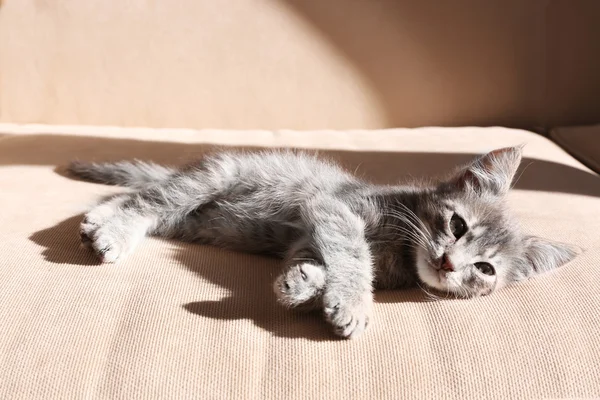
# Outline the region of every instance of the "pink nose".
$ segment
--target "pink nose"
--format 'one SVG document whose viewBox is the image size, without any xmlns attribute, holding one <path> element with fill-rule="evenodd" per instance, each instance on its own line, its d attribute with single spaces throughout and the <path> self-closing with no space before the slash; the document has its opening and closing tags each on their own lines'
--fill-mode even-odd
<svg viewBox="0 0 600 400">
<path fill-rule="evenodd" d="M 444 253 L 442 257 L 441 264 L 441 268 L 446 271 L 454 271 L 454 266 L 450 260 L 446 253 Z"/>
</svg>

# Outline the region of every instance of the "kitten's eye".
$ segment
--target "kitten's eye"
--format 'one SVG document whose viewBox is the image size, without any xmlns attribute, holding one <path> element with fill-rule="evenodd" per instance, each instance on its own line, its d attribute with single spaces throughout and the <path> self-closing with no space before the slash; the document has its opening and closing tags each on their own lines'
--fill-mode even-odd
<svg viewBox="0 0 600 400">
<path fill-rule="evenodd" d="M 464 235 L 464 234 L 467 230 L 467 228 L 466 224 L 462 218 L 460 217 L 455 213 L 454 213 L 450 221 L 449 227 L 450 227 L 451 232 L 457 240 Z"/>
<path fill-rule="evenodd" d="M 486 275 L 492 276 L 495 275 L 495 271 L 494 267 L 490 264 L 486 262 L 478 262 L 474 264 L 477 269 L 481 272 Z"/>
</svg>

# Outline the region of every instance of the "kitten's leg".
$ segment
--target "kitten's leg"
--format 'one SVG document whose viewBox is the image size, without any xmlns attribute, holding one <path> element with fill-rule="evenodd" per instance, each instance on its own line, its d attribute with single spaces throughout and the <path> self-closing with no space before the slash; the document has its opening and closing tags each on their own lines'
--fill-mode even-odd
<svg viewBox="0 0 600 400">
<path fill-rule="evenodd" d="M 81 226 L 81 234 L 82 242 L 89 244 L 104 262 L 115 262 L 130 253 L 144 236 L 148 233 L 171 237 L 181 227 L 181 223 L 197 208 L 236 183 L 235 174 L 224 171 L 196 169 L 176 174 L 168 181 L 153 185 L 134 193 L 120 195 L 96 207 L 86 215 Z"/>
<path fill-rule="evenodd" d="M 373 270 L 370 250 L 364 234 L 365 224 L 361 217 L 351 211 L 347 205 L 337 199 L 323 196 L 309 201 L 302 210 L 302 217 L 310 232 L 313 248 L 325 265 L 326 281 L 322 298 L 325 317 L 332 325 L 337 334 L 344 337 L 354 338 L 363 333 L 369 323 L 372 314 L 373 298 L 372 292 Z"/>
<path fill-rule="evenodd" d="M 93 249 L 103 262 L 114 262 L 125 255 L 132 251 L 145 235 L 151 223 L 151 220 L 121 207 L 131 196 L 127 194 L 115 196 L 105 201 L 85 215 L 80 227 L 80 236 L 83 245 Z"/>
<path fill-rule="evenodd" d="M 275 281 L 273 287 L 279 302 L 286 307 L 293 308 L 297 310 L 306 311 L 317 309 L 322 307 L 322 295 L 325 284 L 325 267 L 316 258 L 313 250 L 309 246 L 309 241 L 303 238 L 294 243 L 288 252 L 285 263 L 285 266 L 282 272 Z"/>
</svg>

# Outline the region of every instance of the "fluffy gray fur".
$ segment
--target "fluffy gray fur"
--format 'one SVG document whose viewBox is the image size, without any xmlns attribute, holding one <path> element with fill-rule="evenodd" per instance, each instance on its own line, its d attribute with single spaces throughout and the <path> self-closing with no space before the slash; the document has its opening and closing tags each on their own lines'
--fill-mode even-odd
<svg viewBox="0 0 600 400">
<path fill-rule="evenodd" d="M 285 260 L 284 269 L 273 284 L 279 302 L 291 308 L 320 309 L 338 335 L 352 339 L 362 334 L 372 320 L 373 288 L 402 288 L 414 286 L 463 297 L 486 295 L 508 284 L 557 267 L 571 260 L 576 254 L 573 247 L 522 234 L 505 207 L 505 197 L 521 159 L 521 147 L 499 149 L 480 157 L 439 183 L 425 186 L 378 186 L 358 179 L 334 164 L 311 155 L 289 151 L 275 151 L 256 153 L 219 153 L 178 169 L 140 162 L 125 162 L 98 164 L 77 162 L 70 165 L 70 173 L 89 181 L 133 187 L 136 191 L 111 197 L 88 213 L 81 224 L 81 239 L 105 262 L 115 262 L 130 253 L 141 239 L 148 234 L 215 245 L 232 249 L 279 256 Z"/>
</svg>

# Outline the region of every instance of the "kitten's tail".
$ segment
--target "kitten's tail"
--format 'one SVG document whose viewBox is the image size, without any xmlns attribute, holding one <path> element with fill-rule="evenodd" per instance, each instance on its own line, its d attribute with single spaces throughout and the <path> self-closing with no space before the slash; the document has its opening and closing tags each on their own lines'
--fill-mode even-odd
<svg viewBox="0 0 600 400">
<path fill-rule="evenodd" d="M 176 169 L 163 166 L 154 163 L 139 161 L 137 160 L 132 162 L 128 161 L 123 161 L 112 163 L 91 163 L 75 161 L 68 166 L 67 171 L 74 176 L 90 182 L 100 183 L 112 185 L 124 186 L 134 188 L 141 188 L 150 184 L 165 181 L 175 173 Z"/>
</svg>

